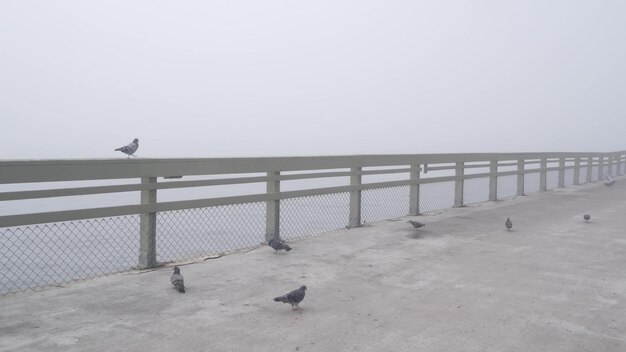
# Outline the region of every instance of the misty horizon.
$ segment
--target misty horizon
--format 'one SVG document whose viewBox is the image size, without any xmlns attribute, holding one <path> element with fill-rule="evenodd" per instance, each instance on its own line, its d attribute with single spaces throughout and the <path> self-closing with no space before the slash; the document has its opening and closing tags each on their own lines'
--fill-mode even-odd
<svg viewBox="0 0 626 352">
<path fill-rule="evenodd" d="M 282 1 L 211 3 L 192 1 L 170 3 L 143 1 L 130 2 L 7 2 L 0 5 L 0 75 L 0 108 L 5 134 L 0 143 L 0 159 L 124 158 L 124 154 L 113 150 L 139 138 L 139 158 L 339 155 L 498 152 L 606 152 L 623 150 L 626 104 L 626 23 L 623 19 L 626 3 L 617 1 L 572 3 L 567 1 L 509 3 L 456 1 L 438 2 L 331 2 L 295 3 Z"/>
</svg>

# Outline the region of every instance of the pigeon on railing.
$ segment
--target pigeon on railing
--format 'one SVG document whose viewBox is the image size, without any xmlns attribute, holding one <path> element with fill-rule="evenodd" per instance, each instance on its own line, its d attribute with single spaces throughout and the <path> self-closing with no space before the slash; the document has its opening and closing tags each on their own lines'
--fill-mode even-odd
<svg viewBox="0 0 626 352">
<path fill-rule="evenodd" d="M 301 286 L 301 287 L 282 296 L 277 297 L 272 300 L 279 302 L 287 303 L 291 304 L 293 310 L 302 309 L 297 305 L 305 298 L 305 290 L 308 288 L 305 286 Z"/>
<path fill-rule="evenodd" d="M 585 221 L 585 222 L 589 222 L 591 217 L 590 218 L 590 214 L 584 214 L 583 217 Z"/>
<path fill-rule="evenodd" d="M 614 179 L 609 175 L 608 174 L 605 178 L 606 181 L 604 183 L 605 186 L 609 187 L 615 184 L 615 179 Z"/>
<path fill-rule="evenodd" d="M 276 253 L 281 250 L 290 251 L 292 248 L 284 242 L 280 240 L 275 239 L 271 239 L 268 241 L 268 245 L 275 250 L 275 254 Z"/>
<path fill-rule="evenodd" d="M 180 273 L 180 269 L 178 266 L 174 266 L 170 279 L 171 284 L 181 293 L 185 293 L 184 280 L 183 276 Z"/>
<path fill-rule="evenodd" d="M 139 141 L 136 137 L 132 142 L 125 146 L 115 149 L 115 151 L 120 151 L 123 153 L 127 154 L 130 159 L 130 156 L 135 156 L 134 154 L 137 150 L 139 146 L 138 141 L 139 143 Z"/>
<path fill-rule="evenodd" d="M 512 222 L 508 216 L 506 222 L 505 220 L 505 225 L 508 232 L 512 227 L 513 226 Z"/>
<path fill-rule="evenodd" d="M 426 225 L 422 223 L 417 221 L 412 220 L 408 220 L 407 223 L 409 223 L 416 229 L 418 229 L 425 226 Z"/>
</svg>

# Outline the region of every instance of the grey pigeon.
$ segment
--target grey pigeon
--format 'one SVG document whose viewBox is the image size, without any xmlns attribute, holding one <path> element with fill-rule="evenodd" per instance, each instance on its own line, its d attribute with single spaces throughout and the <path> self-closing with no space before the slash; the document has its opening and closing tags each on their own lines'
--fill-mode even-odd
<svg viewBox="0 0 626 352">
<path fill-rule="evenodd" d="M 181 293 L 185 293 L 184 280 L 183 276 L 180 273 L 180 268 L 176 265 L 173 270 L 173 272 L 170 278 L 170 280 L 173 286 Z"/>
<path fill-rule="evenodd" d="M 282 296 L 274 298 L 274 301 L 279 302 L 287 303 L 291 304 L 293 310 L 298 309 L 302 309 L 297 305 L 305 298 L 305 290 L 308 288 L 305 286 L 301 286 L 301 287 Z"/>
<path fill-rule="evenodd" d="M 512 222 L 508 216 L 506 222 L 505 220 L 505 225 L 508 232 L 512 227 L 513 226 Z"/>
<path fill-rule="evenodd" d="M 590 218 L 590 215 L 588 214 L 584 214 L 583 219 L 584 217 L 585 222 L 589 222 Z"/>
<path fill-rule="evenodd" d="M 275 239 L 271 239 L 268 241 L 268 245 L 275 250 L 275 254 L 276 253 L 281 250 L 290 251 L 292 248 L 284 242 L 280 240 Z"/>
<path fill-rule="evenodd" d="M 605 179 L 607 180 L 604 183 L 605 186 L 609 187 L 615 184 L 615 179 L 614 179 L 609 175 L 607 175 Z"/>
<path fill-rule="evenodd" d="M 418 229 L 425 226 L 426 225 L 422 223 L 417 221 L 409 220 L 406 222 L 409 223 L 416 229 Z"/>
<path fill-rule="evenodd" d="M 128 155 L 129 159 L 130 157 L 131 156 L 135 156 L 134 154 L 137 150 L 139 146 L 138 141 L 139 143 L 139 141 L 136 137 L 132 142 L 125 146 L 115 149 L 115 151 L 120 151 Z"/>
</svg>

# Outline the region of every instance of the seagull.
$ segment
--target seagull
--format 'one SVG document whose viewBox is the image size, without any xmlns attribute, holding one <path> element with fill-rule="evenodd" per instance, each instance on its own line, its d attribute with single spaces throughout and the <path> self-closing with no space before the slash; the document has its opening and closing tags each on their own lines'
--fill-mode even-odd
<svg viewBox="0 0 626 352">
<path fill-rule="evenodd" d="M 604 183 L 605 186 L 609 187 L 613 185 L 614 185 L 615 181 L 610 175 L 607 175 L 605 178 L 606 181 Z"/>
<path fill-rule="evenodd" d="M 281 250 L 290 251 L 292 248 L 283 241 L 276 239 L 271 239 L 268 241 L 268 245 L 275 250 L 275 254 L 276 253 Z"/>
<path fill-rule="evenodd" d="M 297 305 L 304 299 L 305 295 L 306 286 L 301 286 L 301 287 L 282 296 L 277 297 L 272 300 L 279 302 L 287 303 L 291 304 L 293 310 L 302 309 Z"/>
<path fill-rule="evenodd" d="M 425 226 L 426 225 L 422 223 L 417 221 L 409 220 L 406 222 L 409 223 L 416 229 L 418 229 Z"/>
<path fill-rule="evenodd" d="M 513 226 L 512 222 L 508 216 L 506 221 L 505 224 L 507 231 L 509 231 L 512 227 Z"/>
<path fill-rule="evenodd" d="M 584 217 L 585 222 L 589 222 L 590 218 L 591 218 L 589 214 L 584 214 L 583 219 Z"/>
<path fill-rule="evenodd" d="M 184 280 L 183 276 L 180 273 L 180 269 L 178 266 L 174 266 L 172 276 L 171 274 L 170 281 L 175 288 L 181 293 L 185 293 Z"/>
<path fill-rule="evenodd" d="M 120 151 L 128 155 L 129 159 L 130 157 L 131 156 L 135 156 L 134 154 L 137 150 L 139 146 L 138 141 L 139 143 L 139 141 L 136 137 L 132 142 L 125 146 L 115 149 L 115 151 Z"/>
</svg>

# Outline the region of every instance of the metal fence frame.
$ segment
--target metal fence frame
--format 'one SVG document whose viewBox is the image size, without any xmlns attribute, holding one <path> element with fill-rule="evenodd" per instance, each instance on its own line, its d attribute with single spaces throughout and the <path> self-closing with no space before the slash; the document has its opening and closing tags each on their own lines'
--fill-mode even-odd
<svg viewBox="0 0 626 352">
<path fill-rule="evenodd" d="M 132 184 L 7 192 L 0 193 L 0 201 L 4 201 L 136 191 L 140 192 L 140 204 L 0 216 L 0 228 L 67 221 L 140 214 L 140 219 L 138 268 L 149 268 L 157 265 L 156 246 L 157 212 L 259 202 L 266 203 L 266 239 L 280 237 L 280 201 L 286 199 L 349 192 L 349 218 L 345 220 L 349 228 L 361 226 L 362 191 L 409 185 L 409 215 L 420 215 L 420 185 L 441 182 L 454 182 L 454 207 L 464 206 L 464 180 L 483 177 L 489 179 L 489 201 L 497 200 L 497 177 L 513 175 L 517 177 L 517 196 L 524 195 L 524 175 L 539 172 L 539 191 L 546 191 L 546 174 L 550 171 L 558 171 L 558 187 L 565 187 L 565 170 L 573 169 L 573 184 L 579 184 L 581 167 L 586 170 L 586 182 L 599 181 L 605 174 L 623 176 L 626 151 L 607 153 L 488 153 L 466 154 L 361 155 L 347 156 L 239 158 L 155 159 L 48 160 L 18 161 L 0 161 L 0 184 L 32 183 L 43 182 L 126 179 L 139 178 L 142 183 Z M 157 202 L 157 190 L 165 189 L 258 183 L 266 183 L 266 193 L 166 202 Z M 281 181 L 347 177 L 350 185 L 289 191 L 281 191 Z M 265 176 L 237 177 L 203 180 L 158 182 L 159 177 L 172 178 L 201 175 L 240 175 L 265 172 Z M 398 174 L 409 174 L 408 179 L 392 181 L 363 183 L 363 175 Z M 429 171 L 454 171 L 453 176 L 427 177 Z M 465 173 L 472 168 L 489 169 L 482 173 Z M 597 179 L 592 181 L 592 170 L 597 166 Z M 362 170 L 370 167 L 386 167 L 378 170 Z M 525 168 L 538 163 L 539 168 Z M 334 169 L 345 169 L 350 171 L 327 171 Z M 499 171 L 500 167 L 514 170 Z"/>
</svg>

